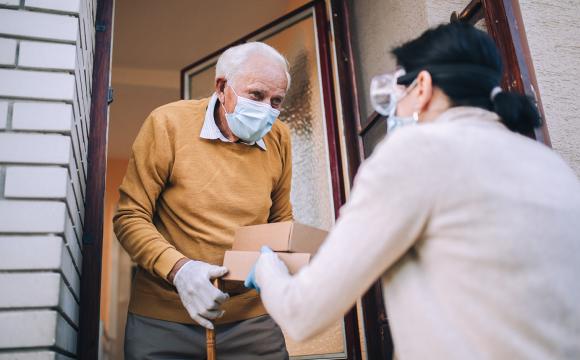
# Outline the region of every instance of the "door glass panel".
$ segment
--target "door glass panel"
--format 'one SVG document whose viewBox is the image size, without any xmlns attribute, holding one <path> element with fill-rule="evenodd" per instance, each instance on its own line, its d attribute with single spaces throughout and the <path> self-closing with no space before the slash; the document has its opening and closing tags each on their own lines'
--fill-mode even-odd
<svg viewBox="0 0 580 360">
<path fill-rule="evenodd" d="M 364 152 L 364 157 L 367 158 L 370 156 L 376 146 L 385 136 L 387 132 L 387 127 L 385 119 L 382 118 L 378 120 L 368 128 L 362 136 Z"/>
<path fill-rule="evenodd" d="M 272 46 L 282 53 L 289 61 L 292 81 L 279 118 L 289 127 L 292 139 L 292 157 L 293 171 L 291 197 L 295 219 L 300 222 L 328 230 L 332 227 L 335 218 L 326 125 L 321 87 L 316 29 L 313 9 L 309 9 L 273 27 L 251 39 L 255 41 L 262 41 Z M 302 343 L 297 343 L 286 337 L 288 351 L 293 358 L 314 359 L 327 358 L 342 359 L 346 358 L 343 320 L 336 323 L 320 335 Z M 195 99 L 194 95 L 205 97 L 213 91 L 213 81 L 216 58 L 190 70 L 185 76 L 185 99 Z"/>
<path fill-rule="evenodd" d="M 189 81 L 189 99 L 200 99 L 208 97 L 212 95 L 214 91 L 215 65 L 214 63 L 212 66 L 209 66 L 204 69 L 200 69 L 195 75 L 194 81 Z"/>
</svg>

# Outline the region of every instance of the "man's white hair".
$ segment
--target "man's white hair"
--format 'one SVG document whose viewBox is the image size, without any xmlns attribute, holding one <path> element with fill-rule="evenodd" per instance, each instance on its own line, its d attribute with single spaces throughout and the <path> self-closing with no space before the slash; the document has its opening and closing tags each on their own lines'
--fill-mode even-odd
<svg viewBox="0 0 580 360">
<path fill-rule="evenodd" d="M 262 42 L 249 42 L 243 44 L 231 47 L 221 54 L 217 61 L 215 79 L 222 78 L 233 81 L 237 73 L 251 55 L 258 54 L 270 58 L 274 61 L 279 63 L 284 68 L 287 79 L 287 85 L 286 90 L 289 89 L 291 80 L 288 63 L 285 57 L 272 47 Z"/>
</svg>

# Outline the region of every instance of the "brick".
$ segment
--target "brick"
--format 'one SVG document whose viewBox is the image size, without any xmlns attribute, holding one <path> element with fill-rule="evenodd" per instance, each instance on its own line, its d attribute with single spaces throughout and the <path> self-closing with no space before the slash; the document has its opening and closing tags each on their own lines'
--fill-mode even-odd
<svg viewBox="0 0 580 360">
<path fill-rule="evenodd" d="M 0 236 L 0 270 L 21 270 L 25 269 L 34 270 L 55 270 L 61 268 L 61 259 L 62 249 L 64 245 L 62 238 L 54 236 Z"/>
<path fill-rule="evenodd" d="M 73 101 L 74 89 L 74 75 L 63 73 L 32 71 L 28 71 L 12 69 L 0 69 L 0 96 L 13 97 L 35 98 L 39 99 L 56 100 Z"/>
<path fill-rule="evenodd" d="M 76 63 L 76 46 L 71 44 L 66 44 L 46 43 L 34 41 L 21 41 L 18 60 L 18 66 L 23 67 L 55 69 L 74 71 Z"/>
<path fill-rule="evenodd" d="M 13 105 L 12 125 L 12 129 L 17 130 L 31 130 L 51 132 L 52 131 L 70 133 L 72 126 L 73 116 L 72 109 L 72 105 L 60 103 L 24 102 L 18 102 Z"/>
<path fill-rule="evenodd" d="M 76 326 L 78 326 L 79 316 L 79 303 L 72 294 L 71 289 L 66 285 L 61 276 L 59 295 L 59 307 L 66 315 L 67 319 L 71 322 Z"/>
<path fill-rule="evenodd" d="M 0 0 L 0 4 L 3 5 L 15 6 L 19 6 L 20 2 L 20 0 Z"/>
<path fill-rule="evenodd" d="M 0 162 L 15 163 L 48 164 L 52 164 L 63 165 L 68 164 L 71 157 L 71 152 L 70 137 L 61 135 L 41 134 L 0 133 Z"/>
<path fill-rule="evenodd" d="M 30 201 L 8 200 L 0 200 L 0 232 L 17 233 L 63 233 L 65 229 L 66 206 L 63 202 L 53 201 Z"/>
<path fill-rule="evenodd" d="M 15 65 L 16 53 L 16 49 L 17 41 L 13 39 L 0 38 L 0 65 Z"/>
<path fill-rule="evenodd" d="M 58 354 L 52 351 L 24 351 L 20 352 L 16 351 L 14 352 L 0 353 L 0 360 L 71 360 L 73 359 L 62 354 Z"/>
<path fill-rule="evenodd" d="M 46 9 L 66 12 L 79 13 L 80 4 L 80 0 L 25 0 L 25 6 L 31 8 Z"/>
<path fill-rule="evenodd" d="M 0 288 L 3 289 L 3 294 L 0 298 L 0 308 L 12 308 L 17 307 L 21 308 L 32 307 L 55 307 L 59 305 L 60 277 L 59 273 L 50 273 L 0 273 Z"/>
<path fill-rule="evenodd" d="M 24 310 L 16 311 L 0 312 L 0 349 L 10 348 L 33 347 L 53 347 L 67 351 L 71 353 L 76 353 L 76 332 L 72 326 L 66 322 L 62 316 L 53 310 Z"/>
<path fill-rule="evenodd" d="M 8 102 L 2 101 L 0 101 L 0 129 L 5 129 L 7 125 L 8 111 Z"/>
<path fill-rule="evenodd" d="M 68 172 L 66 168 L 58 167 L 27 167 L 14 166 L 6 168 L 5 187 L 5 198 L 52 198 L 65 199 L 67 195 Z"/>
<path fill-rule="evenodd" d="M 0 33 L 4 34 L 45 39 L 76 42 L 78 34 L 78 18 L 71 16 L 18 10 L 0 9 Z"/>
<path fill-rule="evenodd" d="M 67 249 L 72 254 L 72 258 L 75 259 L 76 268 L 80 275 L 82 270 L 81 263 L 82 255 L 80 239 L 77 238 L 76 234 L 75 229 L 70 218 L 67 213 L 65 221 L 64 233 L 64 237 Z"/>
</svg>

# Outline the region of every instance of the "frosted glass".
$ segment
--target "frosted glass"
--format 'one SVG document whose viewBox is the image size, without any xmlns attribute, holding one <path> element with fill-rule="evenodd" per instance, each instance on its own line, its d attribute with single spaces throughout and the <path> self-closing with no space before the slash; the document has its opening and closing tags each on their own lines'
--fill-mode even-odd
<svg viewBox="0 0 580 360">
<path fill-rule="evenodd" d="M 290 129 L 292 137 L 293 175 L 292 179 L 293 183 L 291 197 L 295 217 L 297 221 L 325 229 L 330 229 L 334 220 L 334 215 L 331 185 L 330 169 L 323 104 L 321 97 L 320 81 L 319 77 L 316 44 L 313 18 L 309 17 L 301 21 L 265 40 L 268 44 L 273 46 L 286 56 L 290 64 L 290 71 L 292 79 L 291 87 L 286 96 L 280 118 Z"/>
</svg>

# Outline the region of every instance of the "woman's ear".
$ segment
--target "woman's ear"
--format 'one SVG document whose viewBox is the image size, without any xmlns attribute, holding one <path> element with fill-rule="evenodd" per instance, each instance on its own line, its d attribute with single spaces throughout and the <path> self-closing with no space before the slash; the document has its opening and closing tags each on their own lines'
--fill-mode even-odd
<svg viewBox="0 0 580 360">
<path fill-rule="evenodd" d="M 433 96 L 433 89 L 432 78 L 429 72 L 425 71 L 421 71 L 417 77 L 417 96 L 418 102 L 416 111 L 419 113 L 425 112 L 428 108 L 431 100 Z"/>
</svg>

